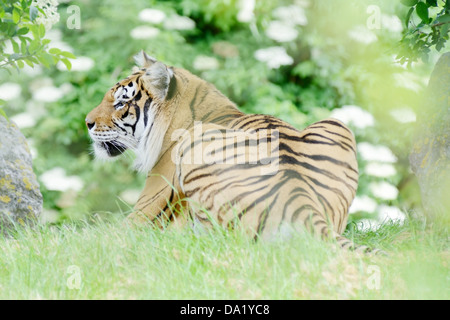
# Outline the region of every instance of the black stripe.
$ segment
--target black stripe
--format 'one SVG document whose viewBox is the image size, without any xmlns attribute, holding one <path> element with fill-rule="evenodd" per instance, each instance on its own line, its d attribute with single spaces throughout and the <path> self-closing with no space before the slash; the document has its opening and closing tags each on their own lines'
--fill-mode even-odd
<svg viewBox="0 0 450 320">
<path fill-rule="evenodd" d="M 134 99 L 137 103 L 142 97 L 142 93 L 139 89 L 138 92 L 135 97 Z"/>
<path fill-rule="evenodd" d="M 271 204 L 259 214 L 259 220 L 258 224 L 257 231 L 259 234 L 262 234 L 265 228 L 268 217 L 271 213 L 272 215 L 275 214 L 271 212 L 272 209 L 276 202 L 278 198 L 279 194 L 277 194 Z"/>
<path fill-rule="evenodd" d="M 196 119 L 195 108 L 195 103 L 197 99 L 198 92 L 200 88 L 200 86 L 199 84 L 196 88 L 194 95 L 194 96 L 191 101 L 189 105 L 191 113 L 191 115 L 192 119 Z"/>
<path fill-rule="evenodd" d="M 350 134 L 351 132 L 348 128 L 337 122 L 332 120 L 323 120 L 318 122 L 317 123 L 317 124 L 322 123 L 326 123 L 332 125 L 337 126 L 349 132 Z"/>
<path fill-rule="evenodd" d="M 131 125 L 132 124 L 126 124 L 125 122 L 124 126 L 127 126 L 132 128 L 132 132 L 133 136 L 135 134 L 136 126 L 139 120 L 140 116 L 140 108 L 135 104 L 131 106 L 135 107 L 134 108 L 136 113 L 136 119 L 135 123 Z M 128 113 L 128 110 L 127 111 Z"/>
<path fill-rule="evenodd" d="M 327 130 L 323 130 L 326 132 L 330 134 L 332 134 L 348 140 L 349 141 L 353 144 L 353 139 L 350 138 L 341 134 L 331 131 Z"/>
<path fill-rule="evenodd" d="M 232 118 L 233 121 L 235 117 L 236 118 L 242 116 L 239 114 L 226 114 L 217 117 L 211 120 L 210 122 L 219 124 L 223 124 L 223 123 L 227 124 L 229 122 L 223 122 L 223 120 L 228 120 L 226 119 Z"/>
<path fill-rule="evenodd" d="M 304 189 L 300 187 L 294 188 L 296 189 L 291 190 L 290 194 L 292 194 L 293 194 L 289 199 L 285 204 L 283 210 L 282 217 L 279 226 L 280 229 L 282 223 L 284 222 L 286 215 L 288 206 L 295 200 L 299 198 L 300 197 L 304 197 L 314 202 L 314 201 L 310 196 L 308 192 Z M 292 193 L 297 193 L 295 194 Z"/>
<path fill-rule="evenodd" d="M 350 189 L 353 189 L 353 186 L 349 185 L 347 182 L 328 171 L 314 166 L 306 162 L 299 161 L 295 158 L 287 155 L 282 155 L 281 154 L 280 159 L 281 157 L 280 164 L 291 164 L 298 165 L 306 169 L 325 176 L 331 179 L 339 182 L 342 183 Z"/>
<path fill-rule="evenodd" d="M 144 127 L 148 126 L 147 125 L 148 119 L 148 112 L 150 105 L 152 101 L 153 100 L 149 97 L 145 102 L 144 107 Z"/>
<path fill-rule="evenodd" d="M 113 124 L 118 128 L 124 132 L 127 133 L 127 130 L 119 125 L 113 118 L 112 120 Z"/>
<path fill-rule="evenodd" d="M 352 167 L 346 162 L 341 161 L 329 156 L 325 155 L 313 155 L 295 151 L 289 146 L 285 143 L 284 142 L 280 142 L 279 146 L 279 150 L 282 151 L 286 151 L 290 153 L 316 161 L 323 161 L 330 162 L 336 165 L 344 167 L 352 171 L 357 174 L 359 172 Z"/>
<path fill-rule="evenodd" d="M 315 211 L 315 208 L 312 206 L 308 204 L 306 204 L 295 210 L 291 217 L 291 223 L 295 223 L 295 222 L 300 214 L 304 211 L 309 209 L 310 211 L 311 209 L 313 215 Z"/>
<path fill-rule="evenodd" d="M 303 139 L 310 136 L 316 136 L 327 140 L 333 143 L 338 145 L 342 148 L 346 150 L 342 145 L 344 145 L 349 148 L 354 152 L 355 152 L 354 147 L 345 142 L 340 142 L 325 136 L 317 133 L 307 133 L 307 134 L 302 136 Z"/>
<path fill-rule="evenodd" d="M 339 196 L 345 201 L 347 209 L 349 206 L 349 204 L 346 198 L 340 189 L 330 187 L 309 176 L 304 175 L 307 178 L 316 185 L 324 189 L 330 190 Z"/>
</svg>

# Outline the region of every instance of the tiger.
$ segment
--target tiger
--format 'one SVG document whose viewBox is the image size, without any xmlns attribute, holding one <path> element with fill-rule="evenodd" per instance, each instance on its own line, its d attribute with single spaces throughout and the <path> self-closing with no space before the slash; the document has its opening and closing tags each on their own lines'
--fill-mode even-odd
<svg viewBox="0 0 450 320">
<path fill-rule="evenodd" d="M 289 230 L 296 232 L 310 232 L 323 240 L 332 240 L 342 248 L 369 253 L 378 251 L 363 245 L 357 245 L 342 235 L 347 225 L 349 208 L 356 194 L 359 176 L 355 137 L 351 130 L 339 120 L 330 118 L 312 124 L 300 131 L 284 121 L 269 115 L 244 113 L 212 84 L 184 69 L 166 65 L 142 51 L 134 57 L 136 64 L 131 75 L 115 84 L 104 96 L 100 104 L 88 113 L 85 120 L 96 158 L 112 161 L 129 149 L 136 154 L 134 168 L 147 175 L 145 185 L 133 210 L 125 219 L 133 224 L 150 223 L 158 228 L 176 227 L 183 228 L 195 221 L 207 229 L 218 225 L 228 230 L 239 227 L 256 239 L 267 239 Z"/>
</svg>

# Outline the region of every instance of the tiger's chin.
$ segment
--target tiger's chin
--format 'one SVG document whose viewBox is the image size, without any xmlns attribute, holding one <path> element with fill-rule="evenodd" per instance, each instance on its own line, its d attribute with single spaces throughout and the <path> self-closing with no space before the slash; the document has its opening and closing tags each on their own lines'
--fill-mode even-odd
<svg viewBox="0 0 450 320">
<path fill-rule="evenodd" d="M 109 141 L 105 142 L 104 141 L 100 142 L 95 142 L 93 145 L 94 149 L 94 153 L 97 159 L 106 160 L 114 160 L 120 155 L 124 153 L 127 149 L 124 145 L 118 142 L 114 141 Z"/>
</svg>

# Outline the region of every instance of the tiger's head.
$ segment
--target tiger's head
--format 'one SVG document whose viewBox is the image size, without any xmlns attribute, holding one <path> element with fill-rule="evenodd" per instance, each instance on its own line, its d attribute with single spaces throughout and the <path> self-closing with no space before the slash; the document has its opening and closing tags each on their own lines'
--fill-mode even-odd
<svg viewBox="0 0 450 320">
<path fill-rule="evenodd" d="M 162 112 L 168 93 L 171 80 L 174 75 L 174 70 L 146 54 L 142 51 L 134 57 L 138 67 L 134 68 L 132 74 L 112 87 L 105 95 L 101 103 L 88 114 L 85 120 L 89 134 L 93 142 L 94 153 L 97 158 L 107 160 L 113 159 L 128 149 L 135 151 L 137 156 L 135 165 L 138 170 L 147 171 L 151 169 L 156 162 L 162 146 L 164 134 L 167 129 L 168 119 L 164 119 L 164 112 Z"/>
</svg>

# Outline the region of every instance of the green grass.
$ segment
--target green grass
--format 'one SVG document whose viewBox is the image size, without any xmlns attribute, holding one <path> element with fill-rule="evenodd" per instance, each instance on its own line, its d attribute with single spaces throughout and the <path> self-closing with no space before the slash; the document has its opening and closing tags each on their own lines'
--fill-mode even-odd
<svg viewBox="0 0 450 320">
<path fill-rule="evenodd" d="M 288 240 L 265 242 L 253 242 L 238 231 L 227 232 L 217 230 L 211 233 L 195 234 L 190 229 L 180 232 L 126 227 L 119 221 L 98 221 L 82 224 L 68 223 L 57 226 L 40 226 L 34 229 L 27 228 L 19 229 L 13 238 L 0 238 L 0 299 L 449 299 L 450 278 L 449 265 L 448 234 L 439 228 L 425 229 L 412 222 L 404 226 L 386 225 L 377 232 L 364 233 L 352 230 L 346 234 L 357 242 L 376 246 L 388 252 L 389 256 L 366 256 L 339 250 L 332 244 L 317 240 L 307 234 L 294 236 Z"/>
</svg>

